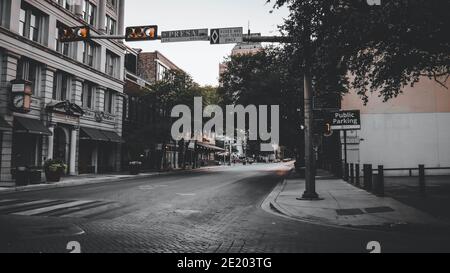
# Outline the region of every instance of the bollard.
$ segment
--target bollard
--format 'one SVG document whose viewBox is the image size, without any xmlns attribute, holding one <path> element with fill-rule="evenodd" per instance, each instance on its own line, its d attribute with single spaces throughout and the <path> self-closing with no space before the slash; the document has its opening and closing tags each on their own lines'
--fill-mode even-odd
<svg viewBox="0 0 450 273">
<path fill-rule="evenodd" d="M 354 163 L 350 164 L 350 182 L 353 186 L 355 182 L 354 168 L 354 164 L 352 164 Z"/>
<path fill-rule="evenodd" d="M 344 181 L 348 182 L 349 180 L 349 165 L 347 162 L 344 166 Z"/>
<path fill-rule="evenodd" d="M 368 191 L 371 191 L 372 189 L 372 178 L 373 174 L 372 165 L 368 164 L 365 164 L 364 167 L 364 189 Z"/>
<path fill-rule="evenodd" d="M 357 187 L 360 187 L 360 164 L 356 164 L 355 170 L 356 172 L 355 179 L 356 177 L 356 182 L 355 182 Z"/>
<path fill-rule="evenodd" d="M 426 189 L 425 172 L 425 165 L 419 165 L 419 182 L 420 194 L 423 196 L 427 195 L 426 194 Z"/>
<path fill-rule="evenodd" d="M 375 194 L 379 196 L 384 196 L 384 166 L 380 165 L 378 167 L 378 172 L 375 189 Z"/>
<path fill-rule="evenodd" d="M 363 166 L 363 188 L 367 190 L 368 180 L 368 170 L 367 166 L 369 165 L 365 164 Z"/>
</svg>

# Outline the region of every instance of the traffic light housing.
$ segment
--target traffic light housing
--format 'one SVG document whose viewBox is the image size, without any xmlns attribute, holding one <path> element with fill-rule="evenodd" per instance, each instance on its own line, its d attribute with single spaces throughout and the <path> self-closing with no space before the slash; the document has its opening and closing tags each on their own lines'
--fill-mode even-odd
<svg viewBox="0 0 450 273">
<path fill-rule="evenodd" d="M 332 135 L 333 133 L 333 131 L 331 127 L 331 123 L 327 122 L 325 122 L 324 127 L 324 136 L 327 136 L 328 137 Z"/>
<path fill-rule="evenodd" d="M 59 40 L 64 43 L 67 42 L 74 42 L 86 40 L 90 38 L 90 28 L 86 26 L 81 26 L 83 27 L 64 27 L 59 29 Z"/>
<path fill-rule="evenodd" d="M 126 35 L 125 40 L 128 41 L 138 41 L 157 40 L 158 38 L 158 26 L 152 25 L 154 26 L 145 26 L 127 27 L 126 30 Z"/>
</svg>

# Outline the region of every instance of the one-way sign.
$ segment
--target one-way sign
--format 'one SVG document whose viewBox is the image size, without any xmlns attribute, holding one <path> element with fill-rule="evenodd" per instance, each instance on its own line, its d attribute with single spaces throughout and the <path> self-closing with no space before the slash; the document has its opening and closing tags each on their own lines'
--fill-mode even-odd
<svg viewBox="0 0 450 273">
<path fill-rule="evenodd" d="M 214 45 L 215 44 L 225 44 L 242 43 L 243 41 L 243 30 L 242 26 L 237 28 L 229 28 L 211 29 L 210 38 L 210 43 Z"/>
</svg>

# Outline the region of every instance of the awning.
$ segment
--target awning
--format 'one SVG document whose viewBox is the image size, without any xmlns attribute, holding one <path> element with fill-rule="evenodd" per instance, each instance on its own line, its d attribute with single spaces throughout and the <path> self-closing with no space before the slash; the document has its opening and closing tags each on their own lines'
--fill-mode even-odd
<svg viewBox="0 0 450 273">
<path fill-rule="evenodd" d="M 81 127 L 80 132 L 80 139 L 86 140 L 103 141 L 109 142 L 109 138 L 100 131 L 101 130 L 91 128 Z"/>
<path fill-rule="evenodd" d="M 0 131 L 9 131 L 12 127 L 4 118 L 3 116 L 0 116 Z"/>
<path fill-rule="evenodd" d="M 52 134 L 50 130 L 39 120 L 20 117 L 15 117 L 15 122 L 16 122 L 14 130 L 17 133 L 25 133 L 42 135 L 51 136 Z"/>
<path fill-rule="evenodd" d="M 224 149 L 210 144 L 204 143 L 197 143 L 198 146 L 204 148 L 208 150 L 219 152 L 223 152 L 226 150 Z"/>
<path fill-rule="evenodd" d="M 122 143 L 123 141 L 122 139 L 117 133 L 109 131 L 105 131 L 101 130 L 101 133 L 105 135 L 109 140 L 111 142 L 118 143 Z"/>
<path fill-rule="evenodd" d="M 123 142 L 122 138 L 116 133 L 114 132 L 102 130 L 91 128 L 81 127 L 81 132 L 80 139 L 85 140 L 90 140 L 99 141 L 110 142 L 119 143 Z"/>
</svg>

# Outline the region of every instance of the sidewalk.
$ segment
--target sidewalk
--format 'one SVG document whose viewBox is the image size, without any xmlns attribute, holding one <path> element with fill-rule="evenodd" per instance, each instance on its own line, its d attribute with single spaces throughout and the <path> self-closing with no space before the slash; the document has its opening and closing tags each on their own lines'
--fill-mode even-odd
<svg viewBox="0 0 450 273">
<path fill-rule="evenodd" d="M 67 177 L 62 178 L 61 182 L 53 183 L 46 183 L 42 184 L 32 185 L 17 187 L 0 187 L 0 195 L 5 194 L 17 192 L 23 192 L 59 188 L 70 187 L 90 184 L 111 183 L 130 180 L 160 176 L 173 174 L 178 173 L 190 172 L 195 171 L 221 167 L 219 166 L 215 166 L 213 167 L 206 167 L 198 169 L 190 170 L 176 170 L 168 172 L 153 172 L 143 173 L 136 175 L 124 174 L 126 173 L 118 174 L 92 175 L 83 175 Z"/>
<path fill-rule="evenodd" d="M 388 197 L 378 197 L 355 187 L 341 180 L 329 177 L 319 178 L 317 181 L 317 193 L 325 200 L 315 201 L 301 201 L 296 199 L 304 192 L 305 187 L 305 183 L 304 179 L 295 178 L 291 176 L 281 185 L 276 188 L 272 194 L 271 207 L 277 211 L 286 216 L 297 219 L 318 224 L 347 227 L 393 227 L 399 225 L 447 225 L 448 223 L 439 220 L 430 215 Z"/>
</svg>

